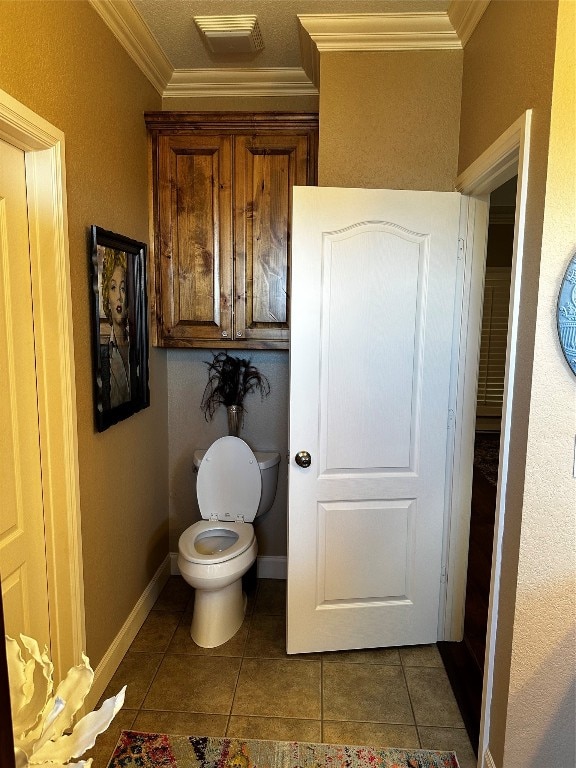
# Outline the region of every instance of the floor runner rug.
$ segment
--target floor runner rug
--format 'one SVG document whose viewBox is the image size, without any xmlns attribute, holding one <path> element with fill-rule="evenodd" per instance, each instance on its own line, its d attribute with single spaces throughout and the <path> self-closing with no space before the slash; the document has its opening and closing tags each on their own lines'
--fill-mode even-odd
<svg viewBox="0 0 576 768">
<path fill-rule="evenodd" d="M 349 746 L 306 743 L 172 735 L 123 731 L 107 768 L 458 768 L 458 763 L 454 752 L 372 748 L 363 746 Z"/>
</svg>

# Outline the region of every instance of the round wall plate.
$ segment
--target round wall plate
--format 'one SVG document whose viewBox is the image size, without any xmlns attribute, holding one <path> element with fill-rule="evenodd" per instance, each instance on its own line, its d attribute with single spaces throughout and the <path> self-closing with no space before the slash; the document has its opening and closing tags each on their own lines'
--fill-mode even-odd
<svg viewBox="0 0 576 768">
<path fill-rule="evenodd" d="M 560 343 L 565 357 L 572 371 L 576 376 L 576 252 L 572 258 L 566 270 L 559 292 L 557 310 L 557 324 Z"/>
</svg>

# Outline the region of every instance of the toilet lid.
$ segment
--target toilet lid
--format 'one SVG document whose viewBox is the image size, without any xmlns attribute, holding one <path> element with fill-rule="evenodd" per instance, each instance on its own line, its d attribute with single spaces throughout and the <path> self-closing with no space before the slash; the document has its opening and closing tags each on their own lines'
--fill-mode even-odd
<svg viewBox="0 0 576 768">
<path fill-rule="evenodd" d="M 226 436 L 215 441 L 206 452 L 198 471 L 197 486 L 197 497 L 202 518 L 234 521 L 242 517 L 245 522 L 253 522 L 260 502 L 262 486 L 260 469 L 255 455 L 246 443 L 238 437 Z"/>
</svg>

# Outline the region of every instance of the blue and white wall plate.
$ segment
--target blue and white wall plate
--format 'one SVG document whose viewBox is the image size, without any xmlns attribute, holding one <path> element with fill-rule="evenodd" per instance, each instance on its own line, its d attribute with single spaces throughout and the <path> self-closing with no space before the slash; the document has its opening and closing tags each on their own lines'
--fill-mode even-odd
<svg viewBox="0 0 576 768">
<path fill-rule="evenodd" d="M 563 279 L 558 297 L 557 316 L 558 331 L 561 347 L 572 372 L 576 375 L 576 252 L 570 262 Z"/>
</svg>

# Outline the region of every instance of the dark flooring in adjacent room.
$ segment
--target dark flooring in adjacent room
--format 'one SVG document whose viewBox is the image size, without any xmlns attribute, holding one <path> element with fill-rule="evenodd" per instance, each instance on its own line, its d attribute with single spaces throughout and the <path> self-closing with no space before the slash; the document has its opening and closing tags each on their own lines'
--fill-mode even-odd
<svg viewBox="0 0 576 768">
<path fill-rule="evenodd" d="M 258 579 L 248 596 L 248 610 L 243 626 L 229 642 L 213 650 L 197 647 L 189 635 L 194 592 L 179 576 L 172 576 L 127 653 L 102 698 L 116 694 L 125 683 L 128 687 L 124 707 L 90 753 L 96 768 L 104 768 L 122 729 L 192 735 L 306 741 L 405 748 L 454 749 L 463 768 L 475 768 L 476 761 L 436 645 L 287 656 L 285 649 L 285 621 L 286 581 Z"/>
</svg>

